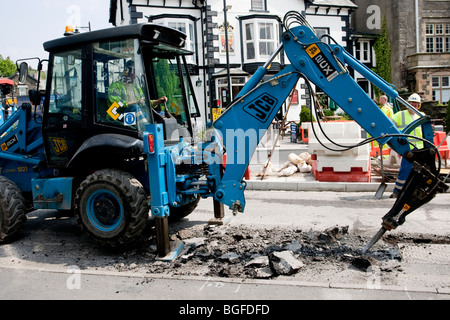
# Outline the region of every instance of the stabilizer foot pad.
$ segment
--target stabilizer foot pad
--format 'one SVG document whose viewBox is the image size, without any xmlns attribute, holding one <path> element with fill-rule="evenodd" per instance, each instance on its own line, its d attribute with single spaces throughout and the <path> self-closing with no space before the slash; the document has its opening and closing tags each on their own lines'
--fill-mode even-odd
<svg viewBox="0 0 450 320">
<path fill-rule="evenodd" d="M 226 225 L 230 223 L 231 221 L 231 217 L 227 217 L 223 218 L 213 218 L 208 221 L 208 225 Z"/>
<path fill-rule="evenodd" d="M 172 262 L 176 260 L 180 255 L 182 252 L 183 247 L 184 249 L 184 242 L 183 242 L 179 240 L 175 240 L 170 242 L 170 251 L 166 256 L 162 257 L 156 257 L 156 260 L 159 261 L 168 262 Z"/>
</svg>

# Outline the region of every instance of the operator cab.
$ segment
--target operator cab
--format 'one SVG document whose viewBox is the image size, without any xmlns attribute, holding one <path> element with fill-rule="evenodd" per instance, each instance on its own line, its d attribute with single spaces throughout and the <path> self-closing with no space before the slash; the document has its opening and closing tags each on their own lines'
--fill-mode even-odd
<svg viewBox="0 0 450 320">
<path fill-rule="evenodd" d="M 150 24 L 138 24 L 73 35 L 45 43 L 44 47 L 50 54 L 46 96 L 44 107 L 43 133 L 48 163 L 65 167 L 86 140 L 102 134 L 114 134 L 129 137 L 125 140 L 130 144 L 130 138 L 141 139 L 146 125 L 157 122 L 164 124 L 166 144 L 178 143 L 180 137 L 189 138 L 193 136 L 191 117 L 199 115 L 199 111 L 188 72 L 185 56 L 193 53 L 183 50 L 186 35 L 176 30 L 162 26 Z M 158 105 L 154 102 L 163 97 L 167 97 L 167 103 Z"/>
</svg>

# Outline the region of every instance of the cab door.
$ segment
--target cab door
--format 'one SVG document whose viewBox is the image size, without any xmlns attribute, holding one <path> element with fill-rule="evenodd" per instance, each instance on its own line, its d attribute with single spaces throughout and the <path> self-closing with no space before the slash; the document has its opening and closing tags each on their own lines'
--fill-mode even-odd
<svg viewBox="0 0 450 320">
<path fill-rule="evenodd" d="M 45 104 L 43 127 L 43 136 L 47 160 L 49 165 L 55 167 L 65 167 L 68 162 L 71 158 L 82 140 L 83 114 L 83 106 L 85 100 L 83 86 L 83 49 L 76 49 L 52 54 L 47 87 L 51 89 L 47 92 Z"/>
</svg>

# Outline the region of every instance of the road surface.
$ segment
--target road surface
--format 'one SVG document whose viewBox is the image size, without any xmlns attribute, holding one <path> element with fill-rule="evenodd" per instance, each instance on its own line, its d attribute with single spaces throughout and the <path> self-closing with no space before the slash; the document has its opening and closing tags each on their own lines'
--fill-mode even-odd
<svg viewBox="0 0 450 320">
<path fill-rule="evenodd" d="M 272 191 L 250 191 L 246 193 L 247 203 L 246 212 L 232 218 L 227 226 L 208 228 L 207 223 L 213 215 L 211 200 L 202 200 L 196 211 L 187 218 L 171 226 L 170 233 L 186 241 L 201 236 L 206 242 L 172 264 L 155 260 L 154 248 L 131 248 L 121 251 L 112 251 L 100 247 L 80 232 L 74 218 L 54 211 L 37 211 L 30 213 L 20 239 L 0 246 L 0 299 L 99 299 L 248 300 L 348 299 L 450 299 L 450 218 L 448 214 L 449 194 L 440 194 L 431 202 L 408 216 L 406 224 L 391 233 L 391 237 L 377 244 L 373 249 L 385 253 L 396 252 L 391 257 L 378 260 L 376 256 L 370 257 L 371 267 L 365 271 L 354 267 L 348 258 L 367 242 L 380 226 L 381 218 L 395 202 L 386 195 L 380 200 L 375 199 L 372 193 L 300 192 Z M 305 256 L 302 250 L 295 256 L 305 264 L 297 273 L 290 275 L 273 275 L 266 278 L 250 277 L 246 264 L 251 257 L 244 254 L 253 245 L 265 252 L 276 245 L 281 250 L 297 241 L 305 248 L 314 249 L 314 255 Z M 313 238 L 325 230 L 337 226 L 348 226 L 348 233 L 333 243 L 316 242 Z M 236 252 L 242 256 L 236 263 L 219 259 L 214 251 L 219 251 L 219 255 Z M 349 249 L 351 253 L 337 252 L 341 247 Z M 146 236 L 153 236 L 150 229 Z"/>
</svg>

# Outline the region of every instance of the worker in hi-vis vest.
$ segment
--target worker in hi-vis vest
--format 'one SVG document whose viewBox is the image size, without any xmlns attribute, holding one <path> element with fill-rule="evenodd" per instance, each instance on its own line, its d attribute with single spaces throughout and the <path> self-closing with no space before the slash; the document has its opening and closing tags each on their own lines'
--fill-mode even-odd
<svg viewBox="0 0 450 320">
<path fill-rule="evenodd" d="M 397 198 L 405 183 L 410 173 L 412 168 L 412 164 L 408 161 L 402 158 L 400 169 L 397 178 L 394 190 L 390 198 Z M 403 130 L 405 128 L 411 123 L 420 117 L 411 109 L 407 109 L 396 113 L 392 116 L 392 120 L 399 130 Z M 408 102 L 415 108 L 419 110 L 421 106 L 421 98 L 416 92 L 408 98 Z M 424 145 L 422 140 L 412 138 L 408 138 L 409 142 L 417 149 L 422 149 Z M 411 135 L 422 138 L 422 128 L 419 126 L 412 132 L 409 134 Z"/>
<path fill-rule="evenodd" d="M 133 60 L 129 60 L 124 67 L 122 76 L 120 80 L 112 83 L 109 87 L 108 93 L 109 105 L 110 106 L 117 102 L 122 109 L 120 113 L 134 113 L 138 129 L 143 132 L 150 116 L 145 112 L 149 109 L 146 108 L 146 98 L 143 89 L 135 83 L 136 76 L 135 71 L 135 64 Z M 151 107 L 154 108 L 167 102 L 167 97 L 163 97 L 157 100 L 150 100 Z M 123 121 L 121 117 L 117 120 Z"/>
<path fill-rule="evenodd" d="M 394 112 L 392 107 L 388 101 L 388 97 L 386 95 L 382 95 L 379 99 L 379 106 L 381 111 L 391 120 L 392 120 L 392 116 L 394 115 Z M 376 140 L 372 142 L 372 148 L 377 149 L 379 149 L 379 145 L 377 141 Z M 382 153 L 386 150 L 389 149 L 389 145 L 383 145 L 382 149 L 383 151 Z M 380 154 L 380 157 L 384 155 Z M 388 156 L 383 156 L 385 157 L 387 158 Z"/>
</svg>

